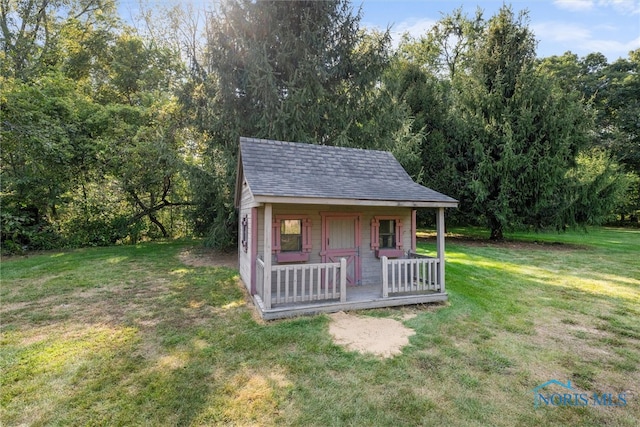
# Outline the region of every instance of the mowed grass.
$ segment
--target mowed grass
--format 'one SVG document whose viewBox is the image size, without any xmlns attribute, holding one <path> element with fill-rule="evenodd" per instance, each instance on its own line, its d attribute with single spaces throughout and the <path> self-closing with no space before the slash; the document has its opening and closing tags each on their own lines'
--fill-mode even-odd
<svg viewBox="0 0 640 427">
<path fill-rule="evenodd" d="M 43 254 L 2 260 L 0 362 L 0 424 L 5 425 L 394 425 L 453 425 L 478 426 L 599 425 L 636 426 L 640 421 L 640 230 L 597 228 L 585 233 L 509 235 L 518 241 L 500 245 L 454 238 L 447 242 L 447 290 L 451 298 L 447 304 L 365 311 L 358 314 L 406 319 L 405 314 L 416 315 L 403 323 L 417 331 L 401 355 L 388 359 L 346 351 L 333 343 L 328 331 L 329 316 L 323 315 L 264 323 L 257 320 L 232 268 L 196 267 L 183 263 L 178 255 L 194 242 L 159 243 Z M 627 406 L 534 407 L 534 388 L 550 379 L 571 383 L 576 393 L 625 395 Z M 453 230 L 455 235 L 477 235 L 480 230 Z M 419 244 L 424 253 L 435 250 L 432 241 Z"/>
</svg>

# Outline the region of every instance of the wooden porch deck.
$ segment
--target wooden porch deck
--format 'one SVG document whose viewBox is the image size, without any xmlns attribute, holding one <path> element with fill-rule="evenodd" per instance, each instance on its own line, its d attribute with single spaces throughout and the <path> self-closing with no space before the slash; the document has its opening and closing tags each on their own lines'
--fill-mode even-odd
<svg viewBox="0 0 640 427">
<path fill-rule="evenodd" d="M 266 309 L 265 305 L 259 294 L 253 296 L 254 302 L 264 320 L 269 320 L 322 313 L 330 313 L 343 311 L 409 305 L 445 301 L 449 296 L 445 293 L 430 291 L 391 293 L 386 297 L 382 297 L 382 285 L 367 285 L 347 287 L 346 294 L 346 301 L 342 302 L 338 299 L 332 300 L 322 300 L 318 301 L 274 304 L 270 309 Z"/>
</svg>

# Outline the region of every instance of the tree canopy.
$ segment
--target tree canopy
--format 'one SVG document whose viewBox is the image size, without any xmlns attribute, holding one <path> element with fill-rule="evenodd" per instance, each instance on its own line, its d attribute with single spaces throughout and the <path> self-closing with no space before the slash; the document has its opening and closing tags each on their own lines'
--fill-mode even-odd
<svg viewBox="0 0 640 427">
<path fill-rule="evenodd" d="M 486 225 L 495 239 L 512 227 L 558 228 L 619 218 L 638 221 L 640 152 L 638 125 L 640 50 L 610 64 L 599 52 L 580 58 L 573 54 L 537 59 L 535 40 L 525 12 L 516 13 L 507 5 L 487 20 L 479 9 L 470 17 L 461 9 L 453 10 L 417 40 L 406 35 L 397 48 L 392 47 L 390 33 L 362 28 L 360 12 L 347 0 L 285 2 L 270 0 L 226 0 L 205 11 L 178 4 L 143 11 L 134 23 L 120 19 L 114 0 L 0 0 L 0 114 L 2 233 L 3 250 L 110 244 L 160 236 L 200 235 L 218 247 L 235 245 L 237 220 L 232 200 L 239 135 L 392 151 L 416 181 L 459 199 L 462 205 L 453 220 Z"/>
</svg>

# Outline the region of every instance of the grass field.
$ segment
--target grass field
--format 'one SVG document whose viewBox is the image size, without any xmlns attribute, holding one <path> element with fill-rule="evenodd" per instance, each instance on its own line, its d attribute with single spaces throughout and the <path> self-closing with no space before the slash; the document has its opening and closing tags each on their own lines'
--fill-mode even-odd
<svg viewBox="0 0 640 427">
<path fill-rule="evenodd" d="M 585 233 L 508 235 L 519 241 L 500 245 L 454 237 L 447 244 L 447 286 L 450 297 L 448 304 L 359 312 L 369 316 L 401 318 L 406 312 L 418 315 L 403 323 L 417 331 L 401 355 L 387 359 L 347 351 L 332 342 L 325 315 L 264 323 L 257 320 L 239 285 L 235 269 L 187 265 L 177 256 L 194 242 L 157 243 L 41 254 L 1 260 L 0 425 L 25 425 L 372 425 L 529 426 L 550 425 L 637 426 L 640 422 L 640 230 L 598 228 Z M 569 393 L 587 397 L 588 405 L 543 405 L 534 409 L 534 388 L 552 379 L 573 385 Z M 612 395 L 612 405 L 594 405 L 591 396 Z M 454 235 L 477 236 L 481 230 L 452 230 Z M 433 251 L 432 242 L 419 243 L 421 251 Z M 551 385 L 544 391 L 563 394 L 567 391 Z"/>
</svg>

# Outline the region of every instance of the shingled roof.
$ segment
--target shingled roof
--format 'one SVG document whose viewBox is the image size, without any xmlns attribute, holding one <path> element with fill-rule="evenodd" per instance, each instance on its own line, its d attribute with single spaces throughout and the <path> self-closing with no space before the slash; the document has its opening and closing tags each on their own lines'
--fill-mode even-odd
<svg viewBox="0 0 640 427">
<path fill-rule="evenodd" d="M 317 203 L 319 199 L 331 199 L 346 204 L 350 201 L 371 201 L 376 205 L 392 205 L 442 207 L 456 207 L 458 203 L 455 199 L 415 183 L 391 153 L 383 151 L 369 150 L 258 139 L 241 137 L 238 177 L 238 184 L 242 185 L 244 177 L 256 202 L 285 202 L 291 197 L 295 203 Z M 238 206 L 241 187 L 236 192 L 236 203 Z"/>
</svg>

